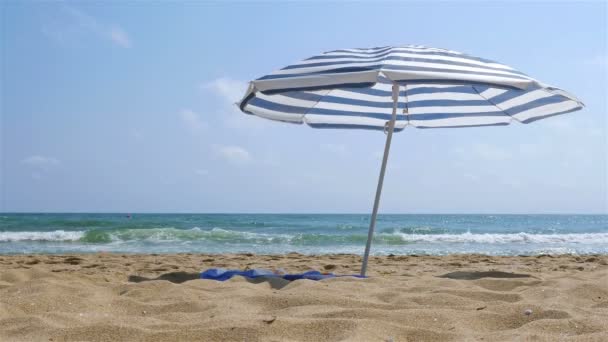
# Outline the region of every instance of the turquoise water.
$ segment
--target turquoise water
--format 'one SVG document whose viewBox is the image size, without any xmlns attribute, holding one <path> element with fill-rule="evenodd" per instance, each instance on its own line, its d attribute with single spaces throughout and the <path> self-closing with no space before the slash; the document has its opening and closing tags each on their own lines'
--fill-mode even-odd
<svg viewBox="0 0 608 342">
<path fill-rule="evenodd" d="M 366 214 L 135 214 L 5 214 L 0 214 L 0 254 L 25 253 L 71 253 L 104 251 L 134 253 L 228 253 L 244 252 L 272 254 L 294 252 L 309 254 L 338 253 L 363 253 L 370 216 Z M 608 215 L 379 215 L 372 254 L 421 254 L 480 253 L 494 255 L 521 255 L 570 253 L 581 254 L 597 253 L 608 254 Z"/>
</svg>

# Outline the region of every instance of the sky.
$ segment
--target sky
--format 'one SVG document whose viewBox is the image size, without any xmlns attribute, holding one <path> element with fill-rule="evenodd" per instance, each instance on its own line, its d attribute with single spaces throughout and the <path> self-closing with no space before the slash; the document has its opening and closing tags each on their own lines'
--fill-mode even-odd
<svg viewBox="0 0 608 342">
<path fill-rule="evenodd" d="M 366 213 L 371 211 L 385 140 L 383 132 L 359 130 L 317 130 L 304 125 L 290 125 L 242 114 L 234 104 L 242 96 L 248 81 L 324 51 L 346 48 L 413 44 L 450 49 L 505 63 L 544 82 L 572 92 L 586 104 L 584 110 L 524 125 L 451 129 L 407 129 L 394 136 L 379 211 L 387 213 L 608 213 L 607 3 L 603 1 L 573 2 L 271 2 L 31 2 L 3 1 L 1 7 L 0 211 L 7 212 L 129 212 Z"/>
</svg>

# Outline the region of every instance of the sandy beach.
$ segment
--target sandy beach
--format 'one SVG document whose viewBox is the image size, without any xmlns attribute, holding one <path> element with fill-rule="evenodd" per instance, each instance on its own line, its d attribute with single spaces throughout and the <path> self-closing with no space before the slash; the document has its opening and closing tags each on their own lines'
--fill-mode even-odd
<svg viewBox="0 0 608 342">
<path fill-rule="evenodd" d="M 184 254 L 162 255 L 128 255 L 99 253 L 80 255 L 36 255 L 0 256 L 0 341 L 529 341 L 607 341 L 608 334 L 608 256 L 570 256 L 494 257 L 479 255 L 372 257 L 370 264 L 370 279 L 340 278 L 317 282 L 306 280 L 290 282 L 280 280 L 256 282 L 237 277 L 225 282 L 197 279 L 200 271 L 211 267 L 244 268 L 283 268 L 291 273 L 314 269 L 350 275 L 358 271 L 360 257 L 353 255 L 331 255 L 311 256 L 292 254 L 272 256 L 245 254 L 217 255 Z"/>
</svg>

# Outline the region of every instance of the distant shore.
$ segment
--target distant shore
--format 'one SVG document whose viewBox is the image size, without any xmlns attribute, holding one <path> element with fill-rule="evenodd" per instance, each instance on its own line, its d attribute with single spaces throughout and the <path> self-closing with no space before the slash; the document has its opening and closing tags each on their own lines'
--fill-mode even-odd
<svg viewBox="0 0 608 342">
<path fill-rule="evenodd" d="M 41 254 L 29 255 L 0 255 L 0 340 L 5 341 L 256 341 L 405 341 L 479 340 L 494 341 L 530 340 L 547 341 L 607 341 L 608 334 L 608 255 L 485 256 L 477 254 L 437 256 L 375 256 L 370 259 L 369 279 L 341 278 L 319 281 L 265 281 L 257 283 L 237 277 L 224 283 L 198 279 L 200 272 L 210 267 L 283 269 L 293 273 L 312 269 L 339 274 L 358 274 L 361 256 L 348 254 L 306 255 L 293 253 L 280 255 L 230 254 L 143 254 L 91 253 L 62 255 Z"/>
</svg>

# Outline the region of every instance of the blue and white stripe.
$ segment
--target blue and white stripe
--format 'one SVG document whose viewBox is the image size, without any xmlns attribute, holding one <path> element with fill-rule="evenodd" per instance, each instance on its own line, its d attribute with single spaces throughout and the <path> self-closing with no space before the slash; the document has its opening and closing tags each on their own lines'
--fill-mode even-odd
<svg viewBox="0 0 608 342">
<path fill-rule="evenodd" d="M 527 123 L 547 117 L 579 110 L 584 106 L 576 97 L 562 90 L 548 86 L 510 67 L 488 60 L 470 56 L 455 51 L 419 46 L 404 46 L 330 51 L 289 66 L 251 82 L 248 91 L 239 104 L 242 111 L 269 119 L 295 123 L 305 123 L 316 128 L 344 128 L 383 129 L 391 117 L 393 104 L 391 89 L 394 81 L 400 85 L 397 120 L 394 130 L 399 131 L 410 125 L 419 128 L 462 127 L 494 125 L 506 125 L 513 121 Z"/>
</svg>

